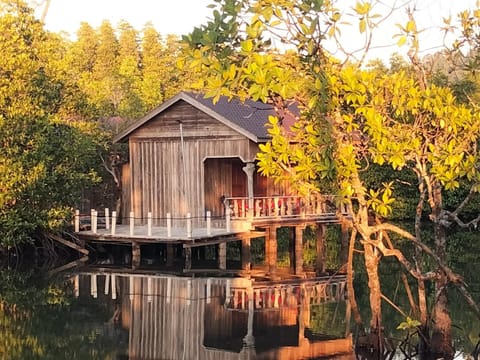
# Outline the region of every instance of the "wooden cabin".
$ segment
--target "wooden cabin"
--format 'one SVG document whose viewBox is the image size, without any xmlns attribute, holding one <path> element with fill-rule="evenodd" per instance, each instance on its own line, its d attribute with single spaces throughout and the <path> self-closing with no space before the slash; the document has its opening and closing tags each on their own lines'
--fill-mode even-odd
<svg viewBox="0 0 480 360">
<path fill-rule="evenodd" d="M 273 181 L 259 174 L 255 162 L 259 144 L 266 142 L 269 137 L 265 126 L 269 116 L 275 115 L 273 106 L 259 102 L 247 101 L 243 103 L 223 97 L 215 104 L 201 95 L 189 92 L 181 92 L 152 111 L 116 137 L 115 142 L 129 142 L 129 163 L 124 166 L 122 173 L 123 204 L 126 212 L 133 211 L 136 219 L 147 219 L 147 213 L 151 212 L 155 223 L 160 223 L 169 212 L 173 218 L 185 217 L 188 212 L 197 221 L 206 218 L 206 212 L 210 211 L 213 219 L 220 219 L 225 217 L 226 202 L 232 199 L 263 198 L 281 195 L 291 195 L 285 185 L 275 185 Z M 294 123 L 294 112 L 286 112 L 283 121 L 287 124 Z M 242 206 L 236 206 L 238 216 L 249 206 L 244 202 Z"/>
<path fill-rule="evenodd" d="M 134 262 L 139 262 L 141 244 L 153 242 L 167 244 L 167 256 L 172 253 L 171 247 L 175 244 L 181 244 L 185 250 L 186 269 L 190 268 L 191 247 L 219 244 L 219 267 L 225 270 L 226 242 L 242 240 L 242 267 L 247 270 L 250 266 L 250 239 L 257 237 L 265 237 L 265 260 L 271 272 L 275 271 L 277 256 L 277 229 L 281 227 L 291 227 L 292 239 L 292 255 L 296 274 L 303 274 L 303 229 L 309 225 L 317 225 L 317 272 L 323 273 L 324 225 L 338 222 L 338 205 L 333 196 L 315 194 L 305 197 L 297 196 L 287 182 L 276 183 L 260 174 L 256 162 L 259 145 L 270 140 L 266 126 L 269 116 L 279 116 L 286 130 L 295 122 L 298 110 L 294 105 L 278 114 L 271 105 L 248 100 L 243 102 L 222 97 L 215 103 L 199 94 L 191 92 L 181 92 L 133 124 L 114 138 L 114 143 L 128 142 L 129 160 L 122 168 L 122 185 L 123 214 L 120 223 L 116 228 L 116 218 L 112 219 L 111 232 L 108 227 L 109 217 L 105 211 L 106 230 L 97 230 L 96 211 L 92 211 L 90 231 L 79 231 L 80 215 L 76 215 L 75 230 L 81 240 L 131 243 Z"/>
</svg>

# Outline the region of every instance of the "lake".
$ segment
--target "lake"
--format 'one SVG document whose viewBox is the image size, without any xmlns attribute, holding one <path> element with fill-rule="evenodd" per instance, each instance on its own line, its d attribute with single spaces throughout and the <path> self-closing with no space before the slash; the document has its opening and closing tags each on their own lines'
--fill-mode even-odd
<svg viewBox="0 0 480 360">
<path fill-rule="evenodd" d="M 225 273 L 185 273 L 146 266 L 138 269 L 97 264 L 83 264 L 73 269 L 62 271 L 15 270 L 7 267 L 0 271 L 0 356 L 1 360 L 60 359 L 248 359 L 356 359 L 351 347 L 356 337 L 355 327 L 349 322 L 350 313 L 342 277 L 326 277 L 302 279 L 280 276 L 275 280 L 263 278 L 261 270 L 251 273 L 256 276 L 241 276 Z M 479 341 L 480 324 L 453 288 L 451 293 L 452 311 L 458 359 L 467 359 Z M 400 267 L 386 263 L 382 270 L 385 294 L 404 310 L 408 308 L 403 289 L 398 279 Z M 386 333 L 393 338 L 402 339 L 406 334 L 395 328 L 405 319 L 394 308 L 384 303 Z M 462 256 L 463 262 L 457 262 L 457 268 L 462 267 L 471 290 L 478 301 L 479 293 L 478 263 Z M 366 288 L 364 274 L 359 270 L 356 276 L 356 293 L 361 309 L 367 309 L 368 292 Z M 404 355 L 398 352 L 392 359 L 405 359 Z"/>
</svg>

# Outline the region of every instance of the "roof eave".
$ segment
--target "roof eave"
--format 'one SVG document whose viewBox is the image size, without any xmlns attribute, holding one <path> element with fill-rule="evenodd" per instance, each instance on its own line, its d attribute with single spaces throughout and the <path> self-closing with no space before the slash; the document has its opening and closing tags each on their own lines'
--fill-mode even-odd
<svg viewBox="0 0 480 360">
<path fill-rule="evenodd" d="M 161 113 L 174 104 L 179 101 L 182 100 L 186 102 L 226 125 L 256 143 L 262 142 L 263 139 L 258 137 L 254 134 L 237 125 L 203 104 L 185 92 L 181 92 L 165 102 L 161 105 L 151 111 L 139 120 L 134 123 L 113 138 L 113 143 L 117 143 L 125 141 L 129 135 L 154 117 Z"/>
</svg>

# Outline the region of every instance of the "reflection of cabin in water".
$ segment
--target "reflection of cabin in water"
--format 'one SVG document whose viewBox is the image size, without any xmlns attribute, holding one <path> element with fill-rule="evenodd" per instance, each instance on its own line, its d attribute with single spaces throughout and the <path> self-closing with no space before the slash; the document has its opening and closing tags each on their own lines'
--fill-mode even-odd
<svg viewBox="0 0 480 360">
<path fill-rule="evenodd" d="M 117 305 L 117 318 L 123 328 L 128 331 L 128 355 L 130 359 L 296 359 L 313 359 L 326 356 L 331 359 L 352 359 L 352 340 L 349 329 L 348 312 L 345 300 L 345 277 L 319 278 L 289 282 L 267 282 L 259 283 L 245 278 L 195 278 L 127 273 L 85 272 L 73 276 L 76 296 L 98 298 L 103 303 L 110 297 Z"/>
<path fill-rule="evenodd" d="M 251 238 L 264 236 L 266 261 L 272 271 L 275 267 L 277 254 L 276 230 L 280 227 L 291 227 L 294 240 L 295 271 L 302 273 L 302 231 L 308 225 L 338 223 L 336 202 L 334 197 L 315 194 L 305 197 L 297 196 L 285 182 L 276 184 L 259 173 L 256 161 L 259 145 L 268 141 L 269 136 L 265 125 L 270 115 L 279 116 L 286 129 L 293 123 L 298 109 L 294 106 L 276 113 L 271 105 L 250 101 L 243 103 L 223 97 L 216 103 L 195 93 L 181 92 L 145 116 L 116 137 L 114 142 L 129 142 L 129 162 L 122 167 L 123 210 L 122 223 L 129 226 L 122 238 L 134 245 L 154 241 L 168 243 L 182 243 L 188 256 L 191 247 L 203 244 L 218 244 L 221 260 L 226 241 L 242 240 L 242 256 L 248 257 Z M 116 234 L 98 231 L 82 232 L 82 239 L 104 241 L 122 241 L 121 226 L 116 227 Z M 318 226 L 318 266 L 322 271 L 323 226 Z M 172 234 L 174 228 L 186 228 L 185 235 Z M 158 227 L 157 232 L 143 228 L 148 223 L 148 227 Z M 192 228 L 209 229 L 196 233 Z M 140 230 L 133 230 L 134 225 Z"/>
</svg>

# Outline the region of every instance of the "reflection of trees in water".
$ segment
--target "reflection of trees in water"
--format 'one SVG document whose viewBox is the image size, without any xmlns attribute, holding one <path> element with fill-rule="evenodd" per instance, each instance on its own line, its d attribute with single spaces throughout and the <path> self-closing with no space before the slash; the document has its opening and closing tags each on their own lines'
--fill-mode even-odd
<svg viewBox="0 0 480 360">
<path fill-rule="evenodd" d="M 478 271 L 480 264 L 478 257 L 480 251 L 479 232 L 454 231 L 449 236 L 449 246 L 448 250 L 451 267 L 460 274 L 463 274 L 465 282 L 469 285 L 469 290 L 477 301 L 480 302 L 480 280 L 478 276 Z M 463 298 L 453 287 L 449 292 L 449 308 L 452 319 L 454 344 L 456 351 L 467 354 L 471 354 L 480 339 L 480 323 Z M 380 274 L 382 282 L 382 292 L 410 317 L 415 318 L 409 304 L 405 288 L 400 278 L 403 268 L 393 259 L 385 257 L 380 265 Z M 382 308 L 385 336 L 389 337 L 397 345 L 406 339 L 407 332 L 396 328 L 406 319 L 398 311 L 385 302 Z M 367 279 L 364 269 L 362 256 L 357 256 L 355 272 L 355 291 L 363 319 L 369 319 L 369 309 Z M 431 304 L 434 300 L 434 288 L 433 283 L 427 283 L 428 300 Z M 434 261 L 427 258 L 423 264 L 425 268 L 434 267 Z M 414 249 L 407 242 L 401 249 L 407 254 Z M 416 282 L 410 281 L 411 289 L 416 300 Z M 414 335 L 409 340 L 411 344 L 418 345 L 418 335 Z M 425 235 L 426 241 L 432 241 Z"/>
<path fill-rule="evenodd" d="M 20 272 L 9 270 L 1 270 L 0 275 L 0 353 L 3 359 L 9 360 L 50 359 L 105 359 L 119 345 L 112 342 L 112 326 L 108 325 L 108 321 L 111 315 L 108 306 L 101 306 L 98 302 L 94 304 L 90 301 L 81 301 L 72 297 L 71 283 L 62 278 L 47 280 L 34 272 Z"/>
</svg>

